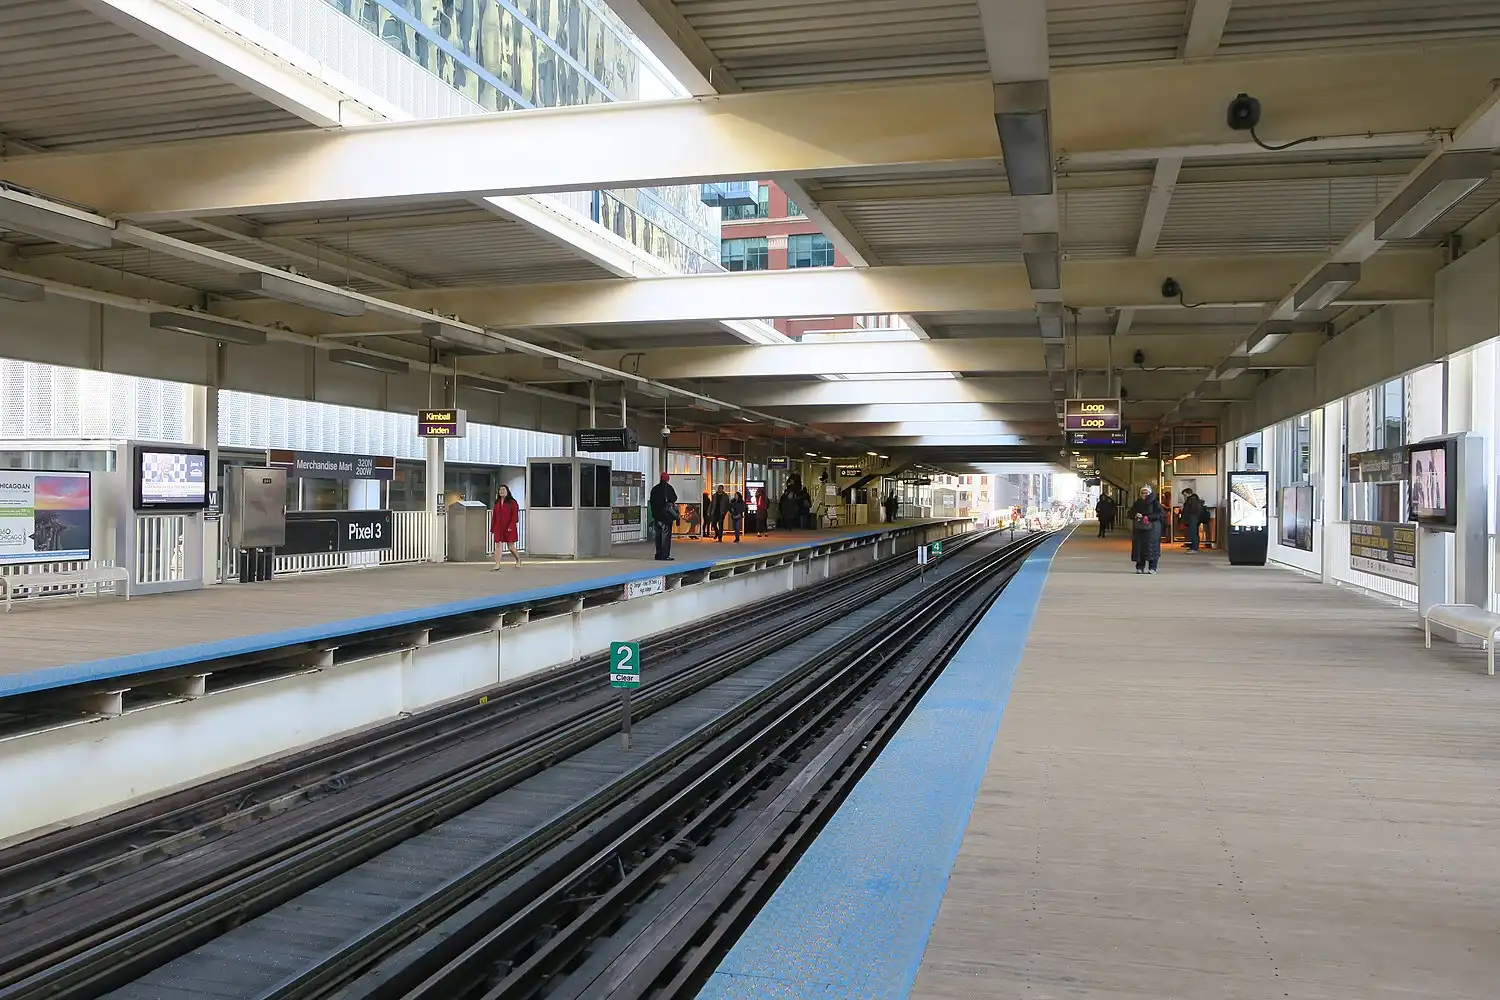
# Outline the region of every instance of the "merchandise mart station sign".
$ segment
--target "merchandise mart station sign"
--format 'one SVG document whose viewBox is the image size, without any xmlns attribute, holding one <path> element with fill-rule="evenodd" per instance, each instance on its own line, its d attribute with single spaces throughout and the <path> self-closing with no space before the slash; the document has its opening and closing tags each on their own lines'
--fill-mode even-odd
<svg viewBox="0 0 1500 1000">
<path fill-rule="evenodd" d="M 395 459 L 391 457 L 275 450 L 267 451 L 267 463 L 269 467 L 285 469 L 289 478 L 335 479 L 340 480 L 390 480 L 394 478 Z"/>
</svg>

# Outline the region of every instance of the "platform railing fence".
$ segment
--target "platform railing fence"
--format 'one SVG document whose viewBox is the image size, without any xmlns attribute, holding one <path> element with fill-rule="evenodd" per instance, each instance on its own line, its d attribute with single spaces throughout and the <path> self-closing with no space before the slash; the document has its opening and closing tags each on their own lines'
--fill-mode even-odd
<svg viewBox="0 0 1500 1000">
<path fill-rule="evenodd" d="M 135 584 L 142 585 L 177 582 L 188 579 L 187 555 L 189 517 L 183 514 L 138 514 L 136 518 L 135 543 Z"/>
<path fill-rule="evenodd" d="M 274 566 L 274 575 L 284 575 L 379 566 L 412 564 L 427 562 L 431 553 L 431 533 L 429 527 L 433 515 L 425 511 L 392 511 L 392 543 L 386 549 L 370 552 L 338 553 L 319 553 L 299 555 L 277 555 Z"/>
</svg>

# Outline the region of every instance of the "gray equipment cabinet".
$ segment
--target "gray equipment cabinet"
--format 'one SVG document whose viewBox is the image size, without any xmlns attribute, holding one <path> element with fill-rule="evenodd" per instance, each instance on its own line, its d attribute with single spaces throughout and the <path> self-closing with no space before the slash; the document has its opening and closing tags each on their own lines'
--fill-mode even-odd
<svg viewBox="0 0 1500 1000">
<path fill-rule="evenodd" d="M 455 562 L 482 562 L 489 556 L 488 546 L 490 510 L 483 502 L 465 500 L 448 506 L 446 513 L 448 537 L 448 560 Z"/>
<path fill-rule="evenodd" d="M 594 459 L 561 458 L 557 459 L 528 459 L 526 503 L 526 552 L 531 555 L 583 558 L 604 556 L 610 554 L 612 508 L 611 463 Z"/>
<path fill-rule="evenodd" d="M 231 467 L 226 470 L 224 510 L 230 546 L 235 549 L 277 548 L 286 544 L 286 472 L 282 469 L 247 467 Z"/>
</svg>

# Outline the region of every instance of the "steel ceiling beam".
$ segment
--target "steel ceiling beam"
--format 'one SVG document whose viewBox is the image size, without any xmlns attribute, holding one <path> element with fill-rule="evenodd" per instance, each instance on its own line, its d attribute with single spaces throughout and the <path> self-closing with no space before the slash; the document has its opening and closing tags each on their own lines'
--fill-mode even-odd
<svg viewBox="0 0 1500 1000">
<path fill-rule="evenodd" d="M 259 324 L 281 323 L 302 333 L 386 335 L 401 328 L 392 318 L 404 308 L 438 313 L 488 328 L 504 328 L 634 324 L 831 315 L 933 314 L 1028 310 L 1035 304 L 1024 266 L 1018 263 L 864 268 L 826 268 L 644 279 L 614 279 L 546 284 L 393 291 L 384 296 L 398 308 L 360 318 L 337 318 L 278 302 L 223 300 L 213 307 L 220 314 Z M 1314 254 L 1265 254 L 1242 257 L 1174 257 L 1168 262 L 1145 259 L 1079 260 L 1062 264 L 1065 303 L 1074 308 L 1163 307 L 1159 284 L 1169 275 L 1220 305 L 1254 305 L 1276 302 L 1309 270 Z M 1443 263 L 1440 250 L 1416 250 L 1384 253 L 1366 267 L 1364 278 L 1347 301 L 1377 303 L 1431 299 L 1433 276 Z"/>
<path fill-rule="evenodd" d="M 0 162 L 0 179 L 125 218 L 208 217 L 292 206 L 341 210 L 378 203 L 416 203 L 535 192 L 616 188 L 748 177 L 796 177 L 993 162 L 1000 157 L 992 80 L 978 77 L 882 86 L 841 86 L 522 112 L 351 129 L 266 133 L 141 146 L 113 151 L 43 154 Z M 1224 103 L 1239 91 L 1254 92 L 1274 114 L 1275 139 L 1312 134 L 1330 136 L 1326 148 L 1458 127 L 1468 111 L 1488 95 L 1500 45 L 1492 42 L 1073 69 L 1052 74 L 1049 82 L 1053 143 L 1064 165 L 1259 152 L 1258 147 L 1224 125 Z M 520 148 L 540 155 L 514 156 Z"/>
</svg>

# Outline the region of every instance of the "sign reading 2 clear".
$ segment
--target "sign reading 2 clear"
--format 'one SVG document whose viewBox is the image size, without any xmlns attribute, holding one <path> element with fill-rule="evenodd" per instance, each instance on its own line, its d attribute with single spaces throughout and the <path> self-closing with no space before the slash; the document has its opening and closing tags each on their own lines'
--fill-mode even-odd
<svg viewBox="0 0 1500 1000">
<path fill-rule="evenodd" d="M 635 689 L 641 685 L 641 664 L 639 643 L 631 641 L 615 641 L 610 644 L 610 680 L 612 688 Z"/>
</svg>

